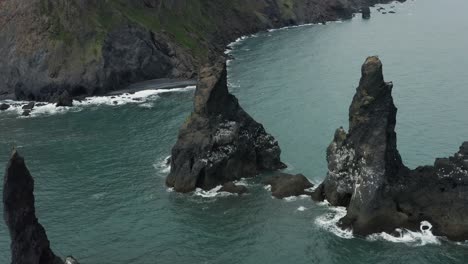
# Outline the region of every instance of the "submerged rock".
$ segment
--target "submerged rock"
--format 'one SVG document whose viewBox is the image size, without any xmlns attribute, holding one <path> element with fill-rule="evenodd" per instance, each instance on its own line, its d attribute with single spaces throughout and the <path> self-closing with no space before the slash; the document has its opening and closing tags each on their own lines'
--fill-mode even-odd
<svg viewBox="0 0 468 264">
<path fill-rule="evenodd" d="M 50 244 L 43 226 L 39 223 L 35 213 L 34 197 L 33 193 L 34 189 L 34 181 L 27 168 L 22 157 L 15 151 L 14 151 L 8 164 L 4 179 L 3 197 L 4 211 L 4 217 L 11 239 L 11 250 L 12 264 L 61 264 L 64 262 L 55 255 L 50 248 Z"/>
<path fill-rule="evenodd" d="M 10 108 L 10 105 L 3 103 L 1 104 L 0 105 L 0 111 L 4 111 Z"/>
<path fill-rule="evenodd" d="M 365 8 L 364 6 L 361 10 L 362 14 L 362 18 L 365 19 L 370 19 L 371 15 L 371 12 L 369 7 L 367 5 Z"/>
<path fill-rule="evenodd" d="M 328 173 L 323 183 L 318 187 L 313 196 L 317 200 L 327 199 L 333 206 L 347 206 L 347 215 L 339 221 L 342 228 L 352 228 L 355 234 L 362 235 L 379 232 L 392 232 L 395 228 L 402 227 L 418 231 L 421 221 L 429 221 L 433 226 L 433 233 L 458 240 L 468 239 L 468 223 L 462 220 L 468 218 L 468 195 L 462 195 L 468 193 L 467 153 L 468 143 L 464 143 L 457 154 L 447 159 L 438 159 L 434 166 L 420 167 L 413 171 L 404 166 L 397 148 L 395 128 L 397 111 L 391 95 L 393 84 L 384 82 L 381 61 L 376 57 L 368 57 L 362 68 L 362 76 L 349 111 L 349 130 L 347 134 L 342 127 L 336 131 L 334 138 L 327 150 Z"/>
<path fill-rule="evenodd" d="M 301 174 L 293 175 L 282 173 L 278 175 L 271 177 L 262 182 L 266 185 L 271 185 L 272 195 L 277 198 L 281 199 L 287 197 L 304 195 L 305 194 L 310 194 L 312 193 L 305 190 L 314 186 L 305 176 Z"/>
<path fill-rule="evenodd" d="M 219 191 L 220 192 L 227 192 L 240 195 L 248 192 L 248 188 L 242 185 L 237 185 L 232 182 L 226 182 Z"/>
<path fill-rule="evenodd" d="M 31 110 L 24 110 L 22 114 L 22 116 L 30 116 Z"/>
<path fill-rule="evenodd" d="M 244 111 L 234 96 L 228 92 L 227 81 L 226 65 L 220 63 L 202 69 L 199 75 L 199 80 L 195 94 L 194 103 L 194 111 L 182 126 L 179 132 L 178 140 L 172 150 L 171 171 L 166 180 L 167 185 L 179 192 L 189 192 L 198 187 L 207 190 L 231 181 L 246 177 L 255 177 L 260 171 L 269 170 L 274 170 L 286 168 L 280 159 L 281 150 L 273 136 L 267 133 L 262 125 L 258 123 Z"/>
</svg>

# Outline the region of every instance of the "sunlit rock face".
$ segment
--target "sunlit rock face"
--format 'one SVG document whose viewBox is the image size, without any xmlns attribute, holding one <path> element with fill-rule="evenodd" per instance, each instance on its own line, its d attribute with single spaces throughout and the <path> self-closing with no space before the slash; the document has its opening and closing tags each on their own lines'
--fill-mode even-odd
<svg viewBox="0 0 468 264">
<path fill-rule="evenodd" d="M 225 63 L 218 63 L 201 69 L 194 100 L 194 110 L 180 129 L 177 144 L 172 148 L 171 171 L 166 181 L 167 185 L 179 192 L 189 192 L 198 188 L 209 189 L 227 182 L 246 177 L 252 177 L 264 170 L 277 170 L 285 167 L 280 158 L 281 151 L 275 138 L 266 132 L 262 125 L 258 123 L 242 109 L 234 96 L 228 92 L 226 67 Z"/>
<path fill-rule="evenodd" d="M 391 232 L 399 226 L 417 230 L 422 221 L 428 221 L 433 224 L 435 233 L 459 240 L 468 238 L 468 225 L 462 219 L 468 216 L 468 197 L 467 154 L 468 144 L 464 143 L 457 154 L 449 158 L 436 160 L 435 165 L 418 168 L 412 171 L 404 166 L 397 148 L 397 143 L 395 130 L 397 110 L 393 102 L 392 93 L 393 84 L 385 82 L 382 71 L 382 64 L 378 57 L 373 56 L 366 59 L 362 67 L 362 76 L 349 110 L 349 133 L 341 127 L 336 131 L 332 142 L 327 150 L 328 173 L 324 181 L 312 196 L 317 200 L 327 199 L 333 206 L 347 206 L 347 214 L 339 223 L 344 228 L 352 228 L 354 233 L 364 235 L 382 231 Z"/>
</svg>

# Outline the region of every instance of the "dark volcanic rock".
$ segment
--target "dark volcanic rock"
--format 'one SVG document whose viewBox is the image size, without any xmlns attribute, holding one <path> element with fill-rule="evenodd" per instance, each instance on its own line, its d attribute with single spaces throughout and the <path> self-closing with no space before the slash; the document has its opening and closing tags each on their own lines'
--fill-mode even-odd
<svg viewBox="0 0 468 264">
<path fill-rule="evenodd" d="M 219 191 L 220 192 L 227 192 L 240 195 L 248 192 L 248 188 L 242 185 L 237 185 L 232 182 L 226 182 Z"/>
<path fill-rule="evenodd" d="M 31 110 L 24 110 L 22 114 L 22 116 L 30 116 Z"/>
<path fill-rule="evenodd" d="M 69 107 L 73 106 L 73 100 L 69 93 L 65 90 L 59 95 L 57 99 L 56 104 L 57 107 L 62 106 Z"/>
<path fill-rule="evenodd" d="M 35 214 L 34 195 L 33 196 L 34 186 L 34 181 L 27 168 L 22 157 L 15 151 L 14 151 L 8 164 L 4 179 L 3 197 L 4 211 L 4 218 L 10 234 L 11 240 L 11 248 L 12 264 L 63 264 L 62 260 L 55 256 L 51 249 L 44 229 L 38 220 Z"/>
<path fill-rule="evenodd" d="M 221 184 L 245 177 L 254 177 L 262 170 L 274 170 L 286 167 L 280 160 L 281 151 L 276 140 L 266 132 L 262 125 L 258 123 L 241 108 L 236 98 L 228 92 L 227 81 L 226 64 L 219 63 L 213 66 L 203 68 L 199 75 L 199 80 L 194 99 L 194 111 L 181 127 L 176 145 L 172 148 L 171 171 L 166 181 L 167 185 L 179 192 L 191 192 L 197 187 L 209 189 Z"/>
<path fill-rule="evenodd" d="M 29 102 L 28 104 L 23 106 L 22 109 L 25 110 L 32 110 L 35 106 L 35 102 Z"/>
<path fill-rule="evenodd" d="M 362 18 L 365 19 L 370 19 L 371 15 L 371 12 L 369 7 L 363 7 L 361 10 L 362 14 Z"/>
<path fill-rule="evenodd" d="M 4 111 L 10 108 L 10 105 L 3 103 L 1 104 L 0 105 L 0 111 Z"/>
<path fill-rule="evenodd" d="M 404 166 L 397 149 L 395 127 L 397 110 L 393 103 L 391 92 L 393 84 L 384 82 L 381 61 L 376 57 L 368 57 L 362 68 L 362 77 L 350 108 L 349 119 L 349 132 L 347 133 L 341 128 L 336 131 L 333 141 L 327 149 L 328 173 L 324 181 L 313 194 L 313 198 L 317 200 L 327 199 L 332 205 L 347 207 L 347 214 L 339 223 L 344 228 L 352 228 L 354 233 L 361 235 L 384 231 L 389 233 L 399 226 L 418 231 L 421 221 L 429 221 L 433 226 L 433 233 L 457 240 L 468 239 L 468 224 L 465 220 L 468 216 L 468 182 L 468 143 L 464 143 L 457 154 L 447 159 L 437 159 L 434 166 L 421 167 L 412 171 Z"/>
<path fill-rule="evenodd" d="M 301 174 L 293 175 L 282 173 L 278 175 L 271 177 L 262 182 L 266 185 L 271 185 L 272 195 L 277 198 L 281 199 L 286 197 L 297 196 L 307 194 L 312 194 L 305 190 L 314 186 L 305 176 Z"/>
<path fill-rule="evenodd" d="M 106 1 L 66 1 L 65 5 L 61 1 L 43 0 L 9 0 L 0 2 L 0 80 L 0 97 L 24 100 L 49 101 L 60 92 L 67 89 L 74 98 L 81 95 L 94 95 L 125 88 L 130 84 L 151 79 L 168 78 L 193 79 L 200 66 L 209 61 L 208 57 L 220 59 L 227 44 L 242 36 L 269 29 L 300 24 L 332 21 L 349 18 L 362 7 L 391 1 L 387 0 L 307 0 L 295 1 L 273 0 L 242 0 L 238 2 L 230 0 L 204 1 L 170 0 L 163 1 L 155 0 L 118 0 L 124 7 L 110 4 Z M 145 14 L 144 21 L 135 21 L 134 14 Z M 173 17 L 185 17 L 177 23 L 173 23 Z M 200 21 L 198 11 L 202 12 L 206 20 Z"/>
</svg>

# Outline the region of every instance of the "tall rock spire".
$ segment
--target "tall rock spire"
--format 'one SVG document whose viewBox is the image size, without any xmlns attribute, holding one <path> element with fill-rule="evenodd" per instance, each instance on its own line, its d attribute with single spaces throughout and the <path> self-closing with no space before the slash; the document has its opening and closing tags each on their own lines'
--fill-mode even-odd
<svg viewBox="0 0 468 264">
<path fill-rule="evenodd" d="M 425 166 L 410 170 L 403 165 L 397 146 L 395 127 L 397 110 L 393 102 L 392 93 L 393 84 L 384 82 L 381 62 L 376 56 L 367 58 L 362 67 L 362 76 L 349 110 L 349 133 L 342 128 L 336 130 L 334 138 L 327 150 L 328 172 L 324 182 L 318 187 L 313 196 L 317 200 L 327 199 L 333 206 L 347 206 L 347 215 L 338 223 L 344 228 L 351 228 L 355 234 L 362 235 L 379 232 L 393 232 L 397 227 L 420 231 L 422 223 L 428 222 L 432 224 L 434 234 L 448 237 L 455 240 L 468 240 L 468 194 L 468 142 L 463 143 L 458 153 L 451 157 L 437 159 L 433 166 Z"/>
<path fill-rule="evenodd" d="M 22 158 L 15 149 L 8 164 L 4 178 L 3 194 L 4 214 L 5 221 L 9 231 L 11 239 L 11 250 L 12 264 L 63 264 L 62 260 L 55 255 L 50 248 L 50 244 L 43 226 L 39 223 L 35 213 L 34 185 L 34 181 L 26 166 L 23 158 Z"/>
</svg>

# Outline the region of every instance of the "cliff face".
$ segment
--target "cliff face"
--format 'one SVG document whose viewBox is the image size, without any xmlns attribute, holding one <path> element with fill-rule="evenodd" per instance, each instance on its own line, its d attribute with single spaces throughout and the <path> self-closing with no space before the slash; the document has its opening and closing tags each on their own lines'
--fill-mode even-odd
<svg viewBox="0 0 468 264">
<path fill-rule="evenodd" d="M 362 67 L 362 76 L 349 111 L 349 132 L 347 133 L 341 128 L 336 131 L 334 138 L 327 151 L 328 172 L 324 182 L 315 190 L 314 198 L 320 200 L 327 199 L 333 206 L 347 206 L 347 215 L 339 221 L 342 228 L 352 228 L 354 233 L 362 235 L 385 231 L 390 233 L 399 227 L 419 230 L 422 221 L 429 221 L 433 226 L 433 233 L 456 240 L 468 240 L 468 225 L 465 220 L 468 216 L 468 142 L 463 143 L 458 153 L 449 158 L 437 159 L 434 166 L 419 167 L 413 171 L 404 166 L 397 149 L 395 128 L 397 111 L 391 95 L 393 84 L 384 82 L 381 61 L 376 57 L 368 57 Z"/>
<path fill-rule="evenodd" d="M 145 80 L 159 78 L 194 78 L 200 65 L 222 55 L 225 45 L 242 35 L 253 33 L 264 29 L 310 22 L 318 22 L 349 17 L 362 6 L 385 1 L 363 0 L 253 0 L 220 1 L 200 0 L 189 1 L 181 0 L 110 0 L 106 1 L 88 0 L 0 0 L 0 98 L 5 97 L 34 100 L 48 100 L 66 89 L 73 96 L 98 94 L 125 87 L 129 84 Z"/>
<path fill-rule="evenodd" d="M 166 180 L 167 185 L 179 192 L 190 192 L 197 188 L 210 189 L 222 184 L 245 177 L 254 177 L 262 170 L 274 170 L 286 167 L 280 160 L 281 151 L 276 140 L 266 132 L 262 125 L 258 123 L 241 108 L 236 98 L 228 92 L 226 65 L 220 63 L 203 68 L 200 73 L 194 101 L 194 111 L 181 128 L 177 142 L 172 150 L 171 171 Z"/>
<path fill-rule="evenodd" d="M 10 234 L 11 240 L 12 264 L 61 264 L 64 262 L 55 255 L 50 248 L 50 244 L 43 226 L 39 223 L 35 213 L 34 197 L 33 193 L 34 189 L 34 181 L 27 168 L 22 157 L 15 151 L 14 152 L 7 167 L 4 179 L 4 191 L 3 195 L 4 213 L 4 218 Z"/>
</svg>

